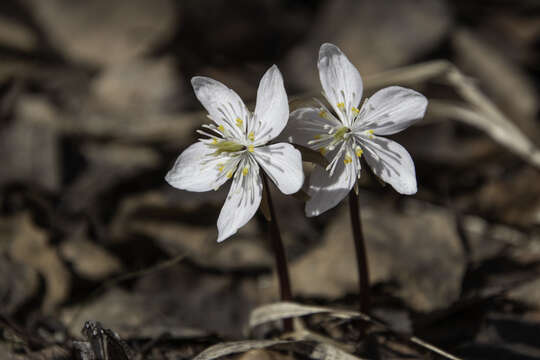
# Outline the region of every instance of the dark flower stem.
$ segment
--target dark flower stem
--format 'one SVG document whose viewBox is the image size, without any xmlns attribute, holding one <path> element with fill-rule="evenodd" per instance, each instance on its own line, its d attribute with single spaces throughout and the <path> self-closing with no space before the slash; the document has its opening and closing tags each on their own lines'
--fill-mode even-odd
<svg viewBox="0 0 540 360">
<path fill-rule="evenodd" d="M 351 223 L 355 247 L 357 264 L 360 299 L 360 311 L 364 313 L 369 313 L 370 305 L 369 270 L 365 245 L 361 222 L 359 207 L 359 199 L 354 189 L 349 192 L 349 202 Z"/>
<path fill-rule="evenodd" d="M 292 294 L 288 269 L 286 256 L 276 216 L 271 197 L 266 174 L 262 173 L 262 178 L 265 194 L 267 196 L 263 196 L 263 201 L 266 201 L 270 217 L 268 221 L 270 237 L 274 253 L 280 288 L 281 301 L 292 301 Z M 282 320 L 285 332 L 293 332 L 293 323 L 291 318 Z"/>
</svg>

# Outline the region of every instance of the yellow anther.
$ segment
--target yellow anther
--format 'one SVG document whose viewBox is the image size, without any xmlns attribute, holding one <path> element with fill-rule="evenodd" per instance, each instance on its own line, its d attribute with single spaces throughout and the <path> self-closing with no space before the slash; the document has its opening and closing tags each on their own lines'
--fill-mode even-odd
<svg viewBox="0 0 540 360">
<path fill-rule="evenodd" d="M 374 135 L 374 130 L 371 129 L 366 131 L 369 135 L 368 137 L 371 139 L 372 139 L 374 138 L 373 133 Z"/>
<path fill-rule="evenodd" d="M 327 152 L 327 149 L 324 147 L 319 149 L 320 154 L 324 156 Z"/>
<path fill-rule="evenodd" d="M 358 145 L 355 150 L 356 155 L 357 157 L 361 157 L 363 153 L 363 151 Z"/>
<path fill-rule="evenodd" d="M 254 137 L 255 137 L 253 132 L 251 132 L 248 134 L 248 138 L 250 141 L 254 141 Z"/>
<path fill-rule="evenodd" d="M 346 154 L 343 161 L 344 161 L 344 165 L 345 163 L 346 165 L 352 162 L 352 159 L 350 155 L 348 154 Z"/>
<path fill-rule="evenodd" d="M 337 102 L 337 107 L 342 110 L 345 108 L 345 104 L 343 102 L 339 102 L 338 104 Z"/>
<path fill-rule="evenodd" d="M 218 163 L 218 171 L 221 172 L 224 170 L 224 164 L 220 163 Z"/>
<path fill-rule="evenodd" d="M 218 128 L 218 129 L 220 132 L 224 132 L 225 129 L 224 129 L 223 125 L 219 125 Z"/>
<path fill-rule="evenodd" d="M 245 166 L 242 171 L 242 175 L 245 176 L 248 174 L 249 168 L 248 166 Z"/>
<path fill-rule="evenodd" d="M 242 127 L 243 123 L 243 120 L 241 118 L 237 117 L 235 121 L 236 121 L 236 125 L 239 127 Z"/>
<path fill-rule="evenodd" d="M 212 141 L 213 144 L 217 144 L 218 142 L 219 141 L 215 138 L 213 138 Z"/>
<path fill-rule="evenodd" d="M 248 145 L 247 150 L 252 153 L 254 152 L 254 145 Z"/>
<path fill-rule="evenodd" d="M 358 108 L 354 107 L 351 108 L 352 112 L 355 112 L 353 113 L 358 114 L 360 112 Z"/>
<path fill-rule="evenodd" d="M 325 110 L 321 110 L 319 113 L 319 116 L 326 119 L 327 115 L 327 112 Z"/>
<path fill-rule="evenodd" d="M 226 175 L 227 178 L 231 178 L 233 176 L 233 172 L 232 171 L 228 171 Z"/>
<path fill-rule="evenodd" d="M 321 139 L 321 135 L 315 135 L 314 138 L 316 140 Z"/>
</svg>

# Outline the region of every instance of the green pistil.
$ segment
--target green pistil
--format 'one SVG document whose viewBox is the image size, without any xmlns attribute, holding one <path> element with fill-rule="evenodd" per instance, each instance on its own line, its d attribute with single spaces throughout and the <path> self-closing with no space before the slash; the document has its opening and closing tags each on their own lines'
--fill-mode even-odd
<svg viewBox="0 0 540 360">
<path fill-rule="evenodd" d="M 216 151 L 211 155 L 219 155 L 223 153 L 232 153 L 240 151 L 246 150 L 245 146 L 232 141 L 220 141 L 214 144 L 213 143 L 209 144 L 208 145 L 216 149 Z"/>
<path fill-rule="evenodd" d="M 340 141 L 345 139 L 345 134 L 346 134 L 351 131 L 350 130 L 349 128 L 344 126 L 337 130 L 334 135 L 334 139 L 337 141 Z"/>
</svg>

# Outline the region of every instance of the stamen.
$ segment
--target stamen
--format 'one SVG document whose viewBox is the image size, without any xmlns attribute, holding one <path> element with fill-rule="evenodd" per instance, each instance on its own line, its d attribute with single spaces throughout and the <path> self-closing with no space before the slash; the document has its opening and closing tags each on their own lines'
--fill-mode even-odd
<svg viewBox="0 0 540 360">
<path fill-rule="evenodd" d="M 322 110 L 319 112 L 319 116 L 324 119 L 327 119 L 328 113 L 327 114 L 326 110 Z"/>
<path fill-rule="evenodd" d="M 223 163 L 219 163 L 217 164 L 218 166 L 218 170 L 219 172 L 223 172 L 224 168 L 225 165 Z"/>
<path fill-rule="evenodd" d="M 363 152 L 363 151 L 358 145 L 355 149 L 356 156 L 360 158 L 362 156 Z"/>
<path fill-rule="evenodd" d="M 218 142 L 219 141 L 215 138 L 212 139 L 212 144 L 217 144 Z"/>
<path fill-rule="evenodd" d="M 219 125 L 218 128 L 219 131 L 223 133 L 225 130 L 223 126 L 224 125 Z"/>
<path fill-rule="evenodd" d="M 253 132 L 251 132 L 248 134 L 248 138 L 250 141 L 254 141 L 254 137 L 255 137 Z"/>
<path fill-rule="evenodd" d="M 243 123 L 243 120 L 241 118 L 237 117 L 235 121 L 236 121 L 236 125 L 239 127 L 242 127 Z"/>
<path fill-rule="evenodd" d="M 327 151 L 328 151 L 326 147 L 323 147 L 319 149 L 320 154 L 324 156 L 325 154 L 326 156 Z"/>
<path fill-rule="evenodd" d="M 355 113 L 357 115 L 359 114 L 360 110 L 357 108 L 353 106 L 351 109 L 353 113 Z"/>
<path fill-rule="evenodd" d="M 366 133 L 370 134 L 368 135 L 369 139 L 374 139 L 374 134 L 373 136 L 374 130 L 370 129 L 371 130 L 367 130 Z"/>
<path fill-rule="evenodd" d="M 197 133 L 205 136 L 209 138 L 207 139 L 204 140 L 214 139 L 218 139 L 219 141 L 219 138 L 215 136 L 215 135 L 199 129 L 200 130 L 196 130 Z"/>
<path fill-rule="evenodd" d="M 338 104 L 337 102 L 337 106 L 340 110 L 344 110 L 345 106 L 344 102 L 339 102 Z"/>
<path fill-rule="evenodd" d="M 341 154 L 345 151 L 347 146 L 347 142 L 343 141 L 339 149 L 334 156 L 330 163 L 326 168 L 327 171 L 329 171 L 329 175 L 332 177 L 337 166 L 338 160 L 339 159 L 341 158 Z"/>
<path fill-rule="evenodd" d="M 346 154 L 343 161 L 344 161 L 344 165 L 345 163 L 346 165 L 352 162 L 352 157 L 348 154 Z"/>
<path fill-rule="evenodd" d="M 245 176 L 247 175 L 249 170 L 249 166 L 245 166 L 242 171 L 242 175 Z"/>
<path fill-rule="evenodd" d="M 233 175 L 233 171 L 231 170 L 227 172 L 226 177 L 230 179 Z"/>
<path fill-rule="evenodd" d="M 252 153 L 254 152 L 254 145 L 248 145 L 247 150 Z"/>
</svg>

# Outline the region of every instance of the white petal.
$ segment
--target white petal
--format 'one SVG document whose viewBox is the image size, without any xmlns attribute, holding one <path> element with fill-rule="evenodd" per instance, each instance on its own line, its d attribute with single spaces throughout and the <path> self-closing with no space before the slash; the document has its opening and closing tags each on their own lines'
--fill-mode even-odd
<svg viewBox="0 0 540 360">
<path fill-rule="evenodd" d="M 374 137 L 373 139 L 364 141 L 364 147 L 367 149 L 364 152 L 365 159 L 375 174 L 384 181 L 392 186 L 398 193 L 410 195 L 417 192 L 417 184 L 414 164 L 412 159 L 408 152 L 398 143 L 383 137 Z"/>
<path fill-rule="evenodd" d="M 196 76 L 191 79 L 195 94 L 198 99 L 208 112 L 213 121 L 219 125 L 223 125 L 228 132 L 236 138 L 244 139 L 245 135 L 237 125 L 236 120 L 238 118 L 242 119 L 244 123 L 249 121 L 250 114 L 240 97 L 234 91 L 218 81 L 207 77 Z"/>
<path fill-rule="evenodd" d="M 308 147 L 308 141 L 315 139 L 316 136 L 328 133 L 328 129 L 323 128 L 325 125 L 329 125 L 333 127 L 341 125 L 332 117 L 328 116 L 324 118 L 320 116 L 320 110 L 315 108 L 299 108 L 291 113 L 286 127 L 278 138 L 278 141 L 284 141 Z"/>
<path fill-rule="evenodd" d="M 292 145 L 285 143 L 280 143 L 271 145 L 255 148 L 254 154 L 257 161 L 283 194 L 290 194 L 298 192 L 304 183 L 304 178 L 301 155 L 299 151 L 295 149 Z"/>
<path fill-rule="evenodd" d="M 254 130 L 255 144 L 264 144 L 278 136 L 286 125 L 289 115 L 289 109 L 287 97 L 284 86 L 282 76 L 276 65 L 272 65 L 263 76 L 258 87 L 256 105 L 254 116 L 254 123 L 250 125 L 248 132 Z"/>
<path fill-rule="evenodd" d="M 310 199 L 307 201 L 305 210 L 307 217 L 317 216 L 338 205 L 349 193 L 357 180 L 357 175 L 360 170 L 356 165 L 355 161 L 346 165 L 340 158 L 332 177 L 329 176 L 329 172 L 317 165 L 311 175 L 309 190 Z"/>
<path fill-rule="evenodd" d="M 380 90 L 373 95 L 364 105 L 366 114 L 357 126 L 358 128 L 367 130 L 368 129 L 373 130 L 376 135 L 390 135 L 401 131 L 420 119 L 424 116 L 428 102 L 425 96 L 413 90 L 397 86 L 392 86 Z"/>
<path fill-rule="evenodd" d="M 224 176 L 219 177 L 218 164 L 226 162 L 229 158 L 223 155 L 219 156 L 209 155 L 216 151 L 200 141 L 186 148 L 175 161 L 172 169 L 166 175 L 165 180 L 172 186 L 179 189 L 197 192 L 209 191 L 218 188 L 228 179 Z"/>
<path fill-rule="evenodd" d="M 238 229 L 246 224 L 254 215 L 259 207 L 262 196 L 262 182 L 257 171 L 250 171 L 245 177 L 239 173 L 234 178 L 229 193 L 219 216 L 217 224 L 218 230 L 218 237 L 217 241 L 221 242 L 237 232 Z M 252 184 L 251 191 L 242 183 L 249 180 Z"/>
<path fill-rule="evenodd" d="M 332 44 L 326 43 L 320 47 L 318 66 L 321 83 L 327 99 L 346 126 L 350 124 L 350 120 L 352 117 L 352 107 L 358 107 L 362 96 L 363 88 L 362 80 L 358 71 L 338 47 Z M 337 104 L 343 102 L 347 116 L 343 116 L 342 111 L 338 108 Z"/>
</svg>

